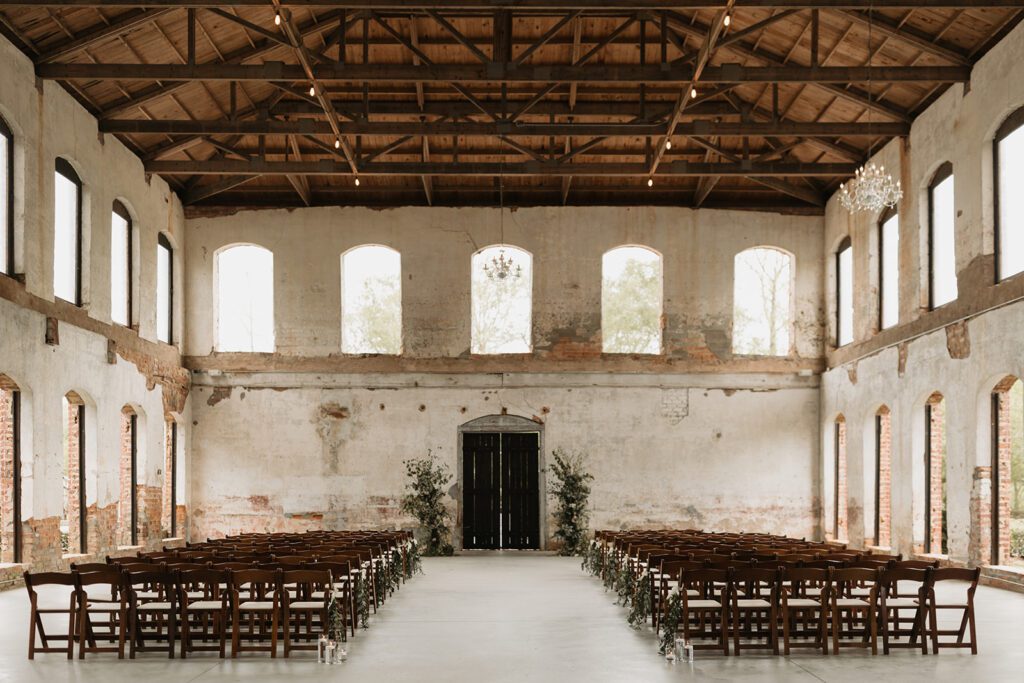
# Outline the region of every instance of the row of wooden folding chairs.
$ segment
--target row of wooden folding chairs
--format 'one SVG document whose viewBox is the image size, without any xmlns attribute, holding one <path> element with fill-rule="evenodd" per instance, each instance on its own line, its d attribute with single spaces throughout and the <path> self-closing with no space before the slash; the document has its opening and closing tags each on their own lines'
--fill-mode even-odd
<svg viewBox="0 0 1024 683">
<path fill-rule="evenodd" d="M 280 639 L 285 658 L 294 650 L 315 649 L 318 636 L 329 626 L 329 605 L 333 597 L 341 610 L 343 638 L 347 637 L 346 627 L 355 632 L 355 621 L 348 598 L 351 584 L 344 574 L 350 569 L 347 564 L 317 563 L 309 568 L 238 568 L 107 565 L 80 568 L 67 572 L 25 573 L 24 578 L 30 599 L 29 660 L 38 652 L 63 652 L 71 660 L 76 641 L 80 659 L 88 653 L 116 652 L 123 659 L 127 645 L 129 657 L 134 659 L 136 651 L 163 650 L 173 658 L 177 640 L 182 658 L 195 651 L 212 650 L 225 657 L 227 633 L 231 632 L 233 658 L 246 651 L 263 651 L 276 658 Z M 67 586 L 71 592 L 65 592 L 66 605 L 47 606 L 41 603 L 40 587 Z M 68 620 L 65 633 L 48 633 L 42 617 L 56 614 Z"/>
<path fill-rule="evenodd" d="M 782 654 L 789 655 L 792 647 L 810 647 L 828 655 L 830 639 L 833 654 L 839 654 L 841 648 L 856 647 L 878 654 L 878 636 L 881 631 L 883 654 L 889 654 L 892 648 L 914 648 L 927 655 L 929 640 L 934 654 L 945 648 L 966 648 L 977 655 L 974 597 L 981 569 L 939 568 L 808 567 L 782 568 L 751 566 L 730 568 L 680 567 L 669 580 L 678 589 L 681 606 L 678 633 L 696 649 L 714 650 L 726 654 L 741 654 L 742 650 L 765 649 L 779 655 L 782 640 Z M 964 598 L 945 602 L 936 597 L 936 585 L 945 582 L 967 582 Z M 950 628 L 939 623 L 940 612 L 959 612 L 959 624 Z M 670 604 L 666 600 L 662 608 L 667 614 Z"/>
</svg>

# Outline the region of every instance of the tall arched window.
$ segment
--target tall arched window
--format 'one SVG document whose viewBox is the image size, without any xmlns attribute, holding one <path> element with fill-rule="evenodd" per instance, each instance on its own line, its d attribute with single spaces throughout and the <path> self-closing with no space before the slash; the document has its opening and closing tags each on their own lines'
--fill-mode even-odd
<svg viewBox="0 0 1024 683">
<path fill-rule="evenodd" d="M 62 548 L 65 553 L 83 554 L 88 552 L 87 498 L 87 439 L 86 406 L 81 396 L 73 391 L 67 393 L 62 399 L 64 422 L 63 440 L 64 444 L 63 475 L 63 512 L 60 527 Z"/>
<path fill-rule="evenodd" d="M 114 201 L 111 217 L 111 318 L 113 322 L 129 327 L 132 322 L 133 247 L 132 220 L 127 208 L 119 201 Z"/>
<path fill-rule="evenodd" d="M 937 392 L 931 395 L 925 405 L 925 441 L 924 468 L 926 475 L 924 494 L 925 532 L 925 545 L 924 549 L 926 553 L 948 553 L 947 537 L 946 468 L 947 445 L 946 436 L 946 405 L 942 394 Z"/>
<path fill-rule="evenodd" d="M 473 255 L 471 262 L 471 352 L 476 354 L 529 353 L 532 349 L 532 256 L 524 250 L 508 245 L 498 245 L 485 248 Z"/>
<path fill-rule="evenodd" d="M 9 275 L 14 273 L 14 175 L 13 132 L 1 116 L 0 119 L 0 273 Z"/>
<path fill-rule="evenodd" d="M 241 245 L 223 249 L 216 256 L 217 323 L 217 350 L 228 352 L 274 352 L 275 346 L 273 293 L 274 284 L 273 252 L 255 245 Z"/>
<path fill-rule="evenodd" d="M 138 445 L 139 416 L 131 406 L 123 406 L 121 413 L 121 423 L 120 427 L 121 443 L 120 474 L 120 492 L 118 508 L 118 545 L 138 546 Z"/>
<path fill-rule="evenodd" d="M 874 421 L 874 517 L 873 544 L 877 546 L 888 547 L 891 541 L 891 471 L 892 449 L 891 413 L 888 407 L 883 406 L 876 413 Z"/>
<path fill-rule="evenodd" d="M 853 253 L 851 240 L 848 236 L 840 244 L 835 254 L 836 266 L 836 294 L 835 298 L 836 306 L 836 342 L 837 348 L 853 342 L 853 322 L 854 316 L 853 293 Z"/>
<path fill-rule="evenodd" d="M 166 537 L 173 538 L 177 537 L 179 517 L 179 488 L 183 488 L 184 480 L 181 474 L 179 452 L 180 448 L 178 428 L 178 423 L 173 415 L 166 415 L 164 423 L 164 477 L 162 483 L 162 503 L 161 526 Z"/>
<path fill-rule="evenodd" d="M 896 211 L 890 209 L 882 215 L 878 227 L 879 265 L 879 329 L 886 329 L 897 325 L 899 317 L 899 217 Z"/>
<path fill-rule="evenodd" d="M 660 254 L 646 247 L 623 246 L 604 253 L 602 267 L 602 322 L 603 352 L 609 353 L 656 354 L 661 352 L 662 342 L 662 327 L 661 323 L 663 294 L 662 261 Z"/>
<path fill-rule="evenodd" d="M 70 163 L 62 158 L 57 158 L 55 163 L 54 212 L 54 296 L 77 305 L 82 304 L 82 271 L 83 245 L 82 222 L 82 181 Z"/>
<path fill-rule="evenodd" d="M 792 318 L 792 285 L 793 277 L 792 256 L 781 250 L 769 247 L 750 248 L 736 255 L 734 268 L 733 353 L 745 355 L 784 356 L 790 352 Z"/>
<path fill-rule="evenodd" d="M 929 205 L 929 300 L 930 308 L 937 308 L 956 299 L 958 295 L 955 248 L 955 216 L 954 179 L 952 163 L 946 162 L 937 171 L 929 187 L 928 193 Z"/>
<path fill-rule="evenodd" d="M 158 237 L 157 254 L 157 290 L 156 294 L 157 314 L 157 336 L 158 340 L 169 344 L 173 342 L 174 308 L 174 267 L 173 248 L 167 236 L 161 233 Z"/>
<path fill-rule="evenodd" d="M 18 563 L 22 561 L 21 550 L 21 497 L 22 492 L 20 447 L 21 425 L 21 393 L 17 384 L 4 375 L 0 374 L 0 563 Z"/>
<path fill-rule="evenodd" d="M 1024 271 L 1024 194 L 1021 190 L 1024 185 L 1024 108 L 1020 108 L 1009 117 L 998 130 L 994 143 L 994 156 L 996 183 L 996 225 L 995 238 L 996 260 L 996 280 L 1000 281 Z"/>
<path fill-rule="evenodd" d="M 988 563 L 995 565 L 1013 565 L 1024 568 L 1024 544 L 1019 540 L 1024 524 L 1024 382 L 1014 376 L 1007 376 L 992 391 L 992 449 L 991 556 Z"/>
<path fill-rule="evenodd" d="M 833 540 L 846 540 L 848 535 L 847 511 L 848 507 L 847 464 L 847 427 L 844 415 L 839 415 L 836 419 L 833 426 L 833 452 L 834 456 L 833 473 L 833 498 L 834 502 L 832 526 L 833 534 Z"/>
<path fill-rule="evenodd" d="M 342 301 L 342 352 L 354 354 L 401 354 L 402 346 L 401 257 L 398 252 L 388 247 L 379 245 L 365 245 L 348 250 L 341 259 Z"/>
</svg>

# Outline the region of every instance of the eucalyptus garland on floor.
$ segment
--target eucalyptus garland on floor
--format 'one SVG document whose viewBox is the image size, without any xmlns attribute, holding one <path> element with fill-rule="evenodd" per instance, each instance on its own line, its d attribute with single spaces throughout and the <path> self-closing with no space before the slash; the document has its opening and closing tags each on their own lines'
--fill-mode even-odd
<svg viewBox="0 0 1024 683">
<path fill-rule="evenodd" d="M 675 642 L 680 624 L 682 619 L 682 598 L 680 593 L 678 587 L 673 587 L 668 597 L 666 613 L 661 622 L 661 631 L 659 652 L 664 655 L 675 647 Z"/>
<path fill-rule="evenodd" d="M 423 573 L 421 557 L 419 551 L 419 544 L 413 539 L 407 546 L 406 550 L 404 571 L 407 579 L 411 578 L 417 573 Z"/>
<path fill-rule="evenodd" d="M 336 598 L 335 590 L 331 589 L 328 605 L 328 615 L 327 634 L 328 638 L 337 641 L 347 640 L 347 633 L 342 605 Z M 330 585 L 333 586 L 333 579 Z"/>
<path fill-rule="evenodd" d="M 639 579 L 635 581 L 633 594 L 630 603 L 630 611 L 628 617 L 628 622 L 633 628 L 638 629 L 645 625 L 651 613 L 651 601 L 652 579 L 650 572 L 645 569 Z"/>
<path fill-rule="evenodd" d="M 371 597 L 366 585 L 368 580 L 366 570 L 363 570 L 355 584 L 355 600 L 360 624 L 363 629 L 367 629 L 370 613 L 370 607 Z"/>
<path fill-rule="evenodd" d="M 591 488 L 589 483 L 594 477 L 585 470 L 585 456 L 581 453 L 569 453 L 558 447 L 552 453 L 553 461 L 551 467 L 553 479 L 548 492 L 558 501 L 554 514 L 557 527 L 553 535 L 563 541 L 559 554 L 568 556 L 585 554 L 587 547 L 589 531 L 588 527 L 589 515 L 587 508 Z"/>
<path fill-rule="evenodd" d="M 410 481 L 406 484 L 407 492 L 401 499 L 401 510 L 417 519 L 427 536 L 425 554 L 429 556 L 451 556 L 455 551 L 450 541 L 451 531 L 451 516 L 444 503 L 445 488 L 452 478 L 452 474 L 446 465 L 438 461 L 428 449 L 428 457 L 403 461 Z"/>
<path fill-rule="evenodd" d="M 581 564 L 581 568 L 586 571 L 592 576 L 600 576 L 603 565 L 603 553 L 601 547 L 597 540 L 592 540 L 588 546 Z"/>
</svg>

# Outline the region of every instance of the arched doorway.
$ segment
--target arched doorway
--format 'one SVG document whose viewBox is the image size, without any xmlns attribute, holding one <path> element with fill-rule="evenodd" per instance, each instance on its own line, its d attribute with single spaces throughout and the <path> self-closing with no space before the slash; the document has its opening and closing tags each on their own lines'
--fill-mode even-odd
<svg viewBox="0 0 1024 683">
<path fill-rule="evenodd" d="M 462 549 L 542 549 L 544 536 L 542 528 L 544 516 L 542 439 L 544 425 L 524 417 L 504 415 L 493 415 L 476 419 L 459 427 L 459 456 L 458 481 L 461 494 L 458 502 Z"/>
</svg>

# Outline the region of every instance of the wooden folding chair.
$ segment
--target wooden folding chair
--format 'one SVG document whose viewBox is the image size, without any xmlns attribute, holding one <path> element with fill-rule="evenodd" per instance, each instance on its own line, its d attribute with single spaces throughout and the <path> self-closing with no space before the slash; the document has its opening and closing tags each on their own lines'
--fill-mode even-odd
<svg viewBox="0 0 1024 683">
<path fill-rule="evenodd" d="M 119 660 L 124 658 L 126 634 L 127 608 L 122 573 L 116 565 L 108 565 L 104 571 L 74 572 L 78 607 L 78 620 L 79 659 L 84 659 L 86 653 L 96 653 L 117 652 Z M 106 621 L 98 621 L 93 618 L 99 615 L 106 615 Z M 112 644 L 106 646 L 98 645 L 98 641 L 105 641 Z M 112 597 L 97 597 L 104 592 Z"/>
<path fill-rule="evenodd" d="M 879 598 L 879 619 L 882 628 L 883 654 L 889 654 L 892 648 L 920 649 L 922 654 L 927 654 L 926 617 L 928 607 L 927 594 L 928 570 L 908 568 L 904 569 L 890 568 L 882 572 L 880 579 Z M 904 617 L 903 613 L 911 609 L 913 613 L 909 619 Z"/>
<path fill-rule="evenodd" d="M 229 592 L 230 572 L 223 570 L 206 568 L 182 571 L 177 574 L 176 585 L 180 610 L 180 656 L 184 660 L 190 652 L 203 651 L 216 651 L 222 659 L 226 653 L 226 637 L 229 615 Z M 212 638 L 215 644 L 209 644 Z"/>
<path fill-rule="evenodd" d="M 828 653 L 827 619 L 830 584 L 828 568 L 808 568 L 798 567 L 783 569 L 779 612 L 782 623 L 784 648 L 782 653 L 789 657 L 792 647 L 806 647 L 820 650 L 823 655 Z M 792 642 L 791 636 L 805 639 L 809 637 L 814 639 L 810 642 L 802 641 Z M 795 628 L 798 622 L 802 624 L 802 628 Z"/>
<path fill-rule="evenodd" d="M 333 590 L 331 572 L 326 570 L 298 569 L 283 572 L 281 578 L 282 594 L 282 620 L 284 636 L 284 658 L 289 657 L 292 650 L 317 650 L 318 631 L 326 633 L 329 626 L 328 606 Z M 346 626 L 342 625 L 342 639 L 346 638 Z"/>
<path fill-rule="evenodd" d="M 279 630 L 281 599 L 280 578 L 281 570 L 249 569 L 231 572 L 232 634 L 232 658 L 237 658 L 238 654 L 245 651 L 268 652 L 276 659 Z M 248 625 L 243 629 L 243 616 Z M 267 644 L 268 630 L 270 640 Z"/>
<path fill-rule="evenodd" d="M 972 656 L 977 654 L 977 640 L 974 607 L 974 597 L 980 577 L 980 568 L 971 569 L 955 568 L 940 568 L 929 570 L 928 589 L 928 607 L 930 616 L 929 633 L 932 643 L 933 653 L 938 654 L 940 649 L 959 648 L 970 648 Z M 967 582 L 966 598 L 952 602 L 938 602 L 935 589 L 936 584 L 947 581 Z M 962 615 L 959 626 L 954 629 L 939 629 L 938 616 L 940 610 L 960 611 Z M 955 641 L 941 640 L 945 636 L 955 636 Z M 963 641 L 969 628 L 969 642 Z"/>
<path fill-rule="evenodd" d="M 133 572 L 125 570 L 124 579 L 124 588 L 128 605 L 128 626 L 129 658 L 134 660 L 136 651 L 166 650 L 169 658 L 173 658 L 177 630 L 178 598 L 176 586 L 172 575 L 165 570 Z M 147 642 L 163 642 L 163 646 L 151 647 Z"/>
<path fill-rule="evenodd" d="M 876 613 L 879 570 L 871 568 L 843 568 L 832 569 L 829 605 L 829 613 L 832 629 L 833 654 L 839 654 L 840 647 L 851 647 L 870 648 L 873 655 L 877 655 L 877 626 Z M 868 596 L 852 596 L 851 591 L 855 588 L 860 589 L 868 586 Z"/>
<path fill-rule="evenodd" d="M 684 637 L 695 649 L 708 650 L 719 650 L 725 655 L 729 655 L 729 647 L 727 635 L 728 591 L 729 571 L 724 569 L 709 569 L 681 570 L 679 584 L 682 606 L 681 624 Z M 696 638 L 705 641 L 711 640 L 715 642 L 692 642 Z"/>
<path fill-rule="evenodd" d="M 731 614 L 731 632 L 733 643 L 734 654 L 739 656 L 743 649 L 769 649 L 775 654 L 779 654 L 778 637 L 778 613 L 779 571 L 774 568 L 736 568 L 731 571 L 726 593 L 728 597 L 728 607 Z M 763 639 L 763 643 L 743 643 L 741 636 L 751 639 Z M 741 614 L 744 618 L 745 627 L 741 627 Z"/>
<path fill-rule="evenodd" d="M 28 659 L 34 659 L 36 652 L 45 653 L 64 652 L 69 660 L 73 658 L 73 648 L 77 635 L 76 621 L 77 617 L 77 593 L 75 589 L 75 578 L 72 573 L 50 572 L 31 573 L 26 571 L 23 576 L 30 599 L 30 613 Z M 41 606 L 37 588 L 44 586 L 58 586 L 71 587 L 66 596 L 68 606 Z M 67 633 L 47 633 L 43 620 L 43 615 L 67 615 Z M 50 641 L 63 642 L 64 646 L 56 647 L 50 645 Z M 41 644 L 37 645 L 37 635 Z"/>
</svg>

